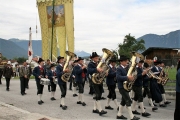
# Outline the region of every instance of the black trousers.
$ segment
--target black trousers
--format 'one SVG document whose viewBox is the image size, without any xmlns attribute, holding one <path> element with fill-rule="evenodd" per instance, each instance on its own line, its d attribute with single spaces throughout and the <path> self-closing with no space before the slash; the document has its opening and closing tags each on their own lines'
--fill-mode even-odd
<svg viewBox="0 0 180 120">
<path fill-rule="evenodd" d="M 59 84 L 59 85 L 61 92 L 61 98 L 66 96 L 67 86 L 66 82 L 65 84 Z"/>
<path fill-rule="evenodd" d="M 103 92 L 102 89 L 103 91 L 103 85 L 101 84 L 94 84 L 93 82 L 93 86 L 96 96 L 96 100 L 100 100 Z"/>
<path fill-rule="evenodd" d="M 174 120 L 180 120 L 180 114 L 179 116 L 180 112 L 180 92 L 176 92 L 176 100 L 175 109 L 174 116 Z"/>
<path fill-rule="evenodd" d="M 164 86 L 162 84 L 158 84 L 159 88 L 161 92 L 161 94 L 165 94 Z"/>
<path fill-rule="evenodd" d="M 144 88 L 143 97 L 145 98 L 147 94 L 148 98 L 152 98 L 152 96 L 150 90 L 148 86 L 144 86 Z"/>
<path fill-rule="evenodd" d="M 1 78 L 2 80 L 2 74 L 0 72 L 0 84 L 2 84 Z"/>
<path fill-rule="evenodd" d="M 127 105 L 126 106 L 128 107 L 131 106 L 132 101 L 131 100 L 129 94 L 129 92 L 122 88 L 120 89 L 119 90 L 119 91 L 122 96 L 121 103 L 119 103 L 123 106 Z"/>
<path fill-rule="evenodd" d="M 10 83 L 10 78 L 5 78 L 6 80 L 6 89 L 9 89 Z"/>
<path fill-rule="evenodd" d="M 40 80 L 36 80 L 37 90 L 37 96 L 39 94 L 43 94 L 43 91 L 44 85 L 40 84 Z"/>
<path fill-rule="evenodd" d="M 89 94 L 94 94 L 95 92 L 93 85 L 93 83 L 91 79 L 89 77 L 89 85 L 90 89 Z"/>
<path fill-rule="evenodd" d="M 110 99 L 114 100 L 115 98 L 116 100 L 116 94 L 115 90 L 116 88 L 116 84 L 114 85 L 107 85 L 108 87 L 109 93 L 107 97 Z"/>
<path fill-rule="evenodd" d="M 77 83 L 76 83 L 74 78 L 72 78 L 73 87 L 77 87 Z"/>
<path fill-rule="evenodd" d="M 48 85 L 48 89 L 50 92 L 51 85 Z"/>
<path fill-rule="evenodd" d="M 84 93 L 84 87 L 83 83 L 77 82 L 76 82 L 79 89 L 79 93 Z"/>
<path fill-rule="evenodd" d="M 21 94 L 25 93 L 25 89 L 27 84 L 26 85 L 27 81 L 27 78 L 23 77 L 20 77 L 20 82 Z"/>
<path fill-rule="evenodd" d="M 69 89 L 72 89 L 72 79 L 74 78 L 70 77 L 69 82 L 70 82 L 69 87 Z"/>
<path fill-rule="evenodd" d="M 26 88 L 29 88 L 29 78 L 27 78 L 26 81 Z"/>
<path fill-rule="evenodd" d="M 134 100 L 139 102 L 143 102 L 142 88 L 142 86 L 133 86 L 132 88 L 135 94 L 134 95 Z"/>
<path fill-rule="evenodd" d="M 51 81 L 51 91 L 54 92 L 56 91 L 56 84 L 53 84 L 55 83 Z"/>
</svg>

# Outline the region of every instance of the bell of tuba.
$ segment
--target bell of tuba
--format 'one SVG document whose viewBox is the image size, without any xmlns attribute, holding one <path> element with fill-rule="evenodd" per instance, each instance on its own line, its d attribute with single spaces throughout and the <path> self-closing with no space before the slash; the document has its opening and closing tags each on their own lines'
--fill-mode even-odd
<svg viewBox="0 0 180 120">
<path fill-rule="evenodd" d="M 99 73 L 94 73 L 92 76 L 92 80 L 94 84 L 101 84 L 103 81 L 107 72 L 109 71 L 109 66 L 107 64 L 109 60 L 110 60 L 113 55 L 113 54 L 114 53 L 109 50 L 105 48 L 103 48 L 102 51 L 103 51 L 103 55 L 101 60 L 98 65 L 97 68 L 99 68 L 103 69 L 103 72 Z"/>
<path fill-rule="evenodd" d="M 67 57 L 67 59 L 63 68 L 63 71 L 69 67 L 69 62 L 72 58 L 76 56 L 77 55 L 69 51 L 64 52 L 66 53 Z M 67 73 L 62 74 L 61 79 L 65 82 L 69 81 L 72 71 L 72 69 L 70 69 L 69 72 L 65 72 Z"/>
<path fill-rule="evenodd" d="M 167 74 L 169 69 L 170 68 L 167 68 L 167 72 L 165 74 L 165 71 L 163 67 L 161 71 L 160 78 L 162 79 L 160 83 L 161 84 L 164 86 L 165 84 L 166 86 L 166 84 L 169 79 Z"/>
<path fill-rule="evenodd" d="M 137 72 L 136 67 L 137 63 L 141 60 L 144 60 L 144 56 L 143 55 L 136 52 L 132 52 L 131 64 L 127 74 L 127 76 L 131 76 L 130 75 L 134 77 L 134 79 L 135 80 L 131 81 L 128 80 L 123 83 L 123 88 L 128 91 L 130 91 L 131 90 L 134 83 L 137 77 Z"/>
</svg>

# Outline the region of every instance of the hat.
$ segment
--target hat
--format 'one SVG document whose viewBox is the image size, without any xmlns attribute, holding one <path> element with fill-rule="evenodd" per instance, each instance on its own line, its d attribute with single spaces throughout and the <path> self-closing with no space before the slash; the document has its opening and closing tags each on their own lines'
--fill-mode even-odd
<svg viewBox="0 0 180 120">
<path fill-rule="evenodd" d="M 144 63 L 144 60 L 140 60 L 139 63 Z"/>
<path fill-rule="evenodd" d="M 116 56 L 112 56 L 110 60 L 108 61 L 111 62 L 116 62 L 117 60 L 116 61 Z"/>
<path fill-rule="evenodd" d="M 85 60 L 81 57 L 77 57 L 79 58 L 75 61 L 79 62 L 81 60 Z"/>
<path fill-rule="evenodd" d="M 91 59 L 95 57 L 99 57 L 99 56 L 96 52 L 92 52 L 92 56 L 91 54 L 90 57 Z"/>
<path fill-rule="evenodd" d="M 41 58 L 39 58 L 38 63 L 45 61 Z"/>
<path fill-rule="evenodd" d="M 55 67 L 55 64 L 51 64 L 50 67 L 50 68 Z"/>
<path fill-rule="evenodd" d="M 77 60 L 73 60 L 75 61 L 73 63 L 79 62 Z"/>
<path fill-rule="evenodd" d="M 120 55 L 120 59 L 117 60 L 120 61 L 125 61 L 129 59 L 128 57 L 124 55 Z"/>
<path fill-rule="evenodd" d="M 59 56 L 57 58 L 57 62 L 58 64 L 60 59 L 65 59 L 63 58 L 65 57 Z"/>
<path fill-rule="evenodd" d="M 163 62 L 161 60 L 157 60 L 153 62 L 157 64 L 159 64 Z"/>
<path fill-rule="evenodd" d="M 145 62 L 143 66 L 146 68 L 150 67 L 149 66 L 149 64 Z"/>
<path fill-rule="evenodd" d="M 7 64 L 11 64 L 11 61 L 8 61 Z"/>
</svg>

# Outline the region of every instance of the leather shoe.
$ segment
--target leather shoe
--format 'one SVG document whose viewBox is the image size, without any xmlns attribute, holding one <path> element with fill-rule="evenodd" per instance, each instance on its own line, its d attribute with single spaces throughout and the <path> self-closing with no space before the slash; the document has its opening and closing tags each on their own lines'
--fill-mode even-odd
<svg viewBox="0 0 180 120">
<path fill-rule="evenodd" d="M 92 112 L 95 113 L 99 113 L 99 110 L 98 109 L 94 110 L 94 108 Z"/>
<path fill-rule="evenodd" d="M 157 107 L 153 107 L 152 110 L 153 111 L 158 110 L 158 108 Z"/>
<path fill-rule="evenodd" d="M 136 111 L 132 111 L 133 114 L 140 115 L 140 113 L 135 110 Z"/>
<path fill-rule="evenodd" d="M 152 115 L 146 112 L 145 112 L 141 114 L 143 115 L 141 116 L 146 117 Z"/>
<path fill-rule="evenodd" d="M 62 109 L 65 110 L 67 109 L 67 106 L 62 106 Z"/>
<path fill-rule="evenodd" d="M 61 107 L 62 107 L 61 103 L 60 106 Z"/>
<path fill-rule="evenodd" d="M 77 94 L 73 94 L 73 97 L 79 96 Z"/>
<path fill-rule="evenodd" d="M 141 109 L 139 105 L 138 107 L 140 109 Z M 146 109 L 145 106 L 144 109 Z"/>
<path fill-rule="evenodd" d="M 162 107 L 166 107 L 166 105 L 165 104 L 161 104 L 158 106 Z"/>
<path fill-rule="evenodd" d="M 139 120 L 140 118 L 135 116 L 130 120 Z"/>
<path fill-rule="evenodd" d="M 110 106 L 105 106 L 105 109 L 113 110 L 114 109 Z"/>
<path fill-rule="evenodd" d="M 103 111 L 99 112 L 99 114 L 100 116 L 107 113 L 107 111 L 101 110 Z"/>
<path fill-rule="evenodd" d="M 38 104 L 41 105 L 43 103 L 40 101 L 38 101 Z"/>
<path fill-rule="evenodd" d="M 52 102 L 53 100 L 57 100 L 53 97 L 51 97 Z"/>
<path fill-rule="evenodd" d="M 82 102 L 82 106 L 86 106 L 86 103 L 84 102 Z"/>
<path fill-rule="evenodd" d="M 43 103 L 45 102 L 41 100 L 41 103 Z"/>
<path fill-rule="evenodd" d="M 121 116 L 117 116 L 116 119 L 128 119 L 122 115 Z"/>
<path fill-rule="evenodd" d="M 165 102 L 163 103 L 165 104 L 170 104 L 172 102 L 167 101 Z"/>
<path fill-rule="evenodd" d="M 101 97 L 102 100 L 105 100 L 107 98 Z"/>
<path fill-rule="evenodd" d="M 82 104 L 82 102 L 80 101 L 78 101 L 77 104 Z"/>
</svg>

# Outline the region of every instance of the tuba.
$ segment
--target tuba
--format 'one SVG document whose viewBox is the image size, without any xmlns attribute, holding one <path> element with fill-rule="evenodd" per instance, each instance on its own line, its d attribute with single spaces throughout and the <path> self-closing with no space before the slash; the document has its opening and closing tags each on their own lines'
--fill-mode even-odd
<svg viewBox="0 0 180 120">
<path fill-rule="evenodd" d="M 141 60 L 144 60 L 144 56 L 143 55 L 136 52 L 132 52 L 131 64 L 127 74 L 128 77 L 130 75 L 134 77 L 134 80 L 132 81 L 126 80 L 128 81 L 124 81 L 123 86 L 123 87 L 126 91 L 130 91 L 131 90 L 134 83 L 137 77 L 137 72 L 136 67 L 137 63 Z"/>
<path fill-rule="evenodd" d="M 94 84 L 101 84 L 103 81 L 106 75 L 106 74 L 109 70 L 109 66 L 107 64 L 109 60 L 110 60 L 113 55 L 113 54 L 114 53 L 109 50 L 105 48 L 103 48 L 102 51 L 103 51 L 103 55 L 101 60 L 98 65 L 97 68 L 102 68 L 103 70 L 103 72 L 99 73 L 94 73 L 92 76 L 92 80 Z"/>
<path fill-rule="evenodd" d="M 72 58 L 76 56 L 77 55 L 69 51 L 64 52 L 66 53 L 67 57 L 67 59 L 63 68 L 63 71 L 69 67 L 69 62 Z M 72 71 L 72 70 L 72 69 L 68 71 L 70 72 L 63 73 L 61 77 L 61 79 L 65 82 L 69 81 Z"/>
</svg>

